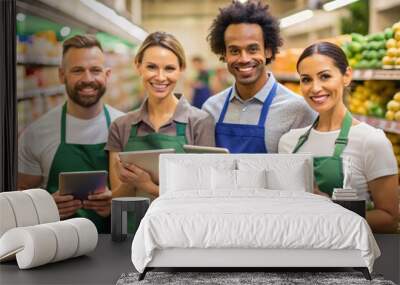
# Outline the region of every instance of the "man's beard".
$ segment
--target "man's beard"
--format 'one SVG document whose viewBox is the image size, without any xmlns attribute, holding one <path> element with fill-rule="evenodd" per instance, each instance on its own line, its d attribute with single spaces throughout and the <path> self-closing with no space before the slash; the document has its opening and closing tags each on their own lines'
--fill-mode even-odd
<svg viewBox="0 0 400 285">
<path fill-rule="evenodd" d="M 68 97 L 75 103 L 80 106 L 86 108 L 88 108 L 98 103 L 101 98 L 104 94 L 106 90 L 105 86 L 96 82 L 84 83 L 79 83 L 74 86 L 70 86 L 67 81 L 66 79 L 65 82 L 65 86 Z M 80 96 L 79 91 L 87 87 L 88 87 L 92 88 L 97 91 L 95 96 L 81 95 Z"/>
</svg>

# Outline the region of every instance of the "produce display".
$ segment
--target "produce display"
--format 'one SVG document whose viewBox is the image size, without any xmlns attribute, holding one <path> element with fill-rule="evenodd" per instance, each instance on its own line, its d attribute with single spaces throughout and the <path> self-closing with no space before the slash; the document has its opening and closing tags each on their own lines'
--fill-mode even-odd
<svg viewBox="0 0 400 285">
<path fill-rule="evenodd" d="M 386 42 L 387 54 L 382 58 L 383 68 L 388 69 L 394 69 L 392 68 L 400 69 L 400 22 L 397 22 L 390 28 L 385 29 L 385 33 L 387 34 L 389 38 Z"/>
<path fill-rule="evenodd" d="M 351 112 L 355 114 L 371 116 L 381 118 L 385 117 L 389 101 L 391 100 L 396 92 L 396 85 L 394 81 L 364 81 L 363 84 L 356 85 L 353 91 L 348 98 L 348 105 Z"/>
<path fill-rule="evenodd" d="M 364 36 L 360 34 L 354 33 L 351 34 L 351 41 L 345 42 L 342 47 L 349 61 L 350 66 L 356 69 L 378 69 L 385 68 L 387 69 L 400 68 L 400 22 L 396 22 L 392 27 L 385 28 L 384 32 L 372 34 Z"/>
<path fill-rule="evenodd" d="M 392 99 L 387 104 L 387 111 L 385 117 L 387 120 L 391 120 L 400 121 L 400 91 L 396 93 L 395 94 Z"/>
<path fill-rule="evenodd" d="M 400 135 L 391 133 L 386 133 L 387 138 L 389 139 L 392 144 L 394 153 L 396 157 L 397 162 L 399 170 L 399 180 L 400 178 Z"/>
</svg>

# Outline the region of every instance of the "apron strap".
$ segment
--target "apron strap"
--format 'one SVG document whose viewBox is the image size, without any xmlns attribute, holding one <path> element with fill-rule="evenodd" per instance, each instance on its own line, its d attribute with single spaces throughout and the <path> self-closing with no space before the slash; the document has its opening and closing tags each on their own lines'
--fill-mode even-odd
<svg viewBox="0 0 400 285">
<path fill-rule="evenodd" d="M 107 128 L 109 128 L 111 124 L 111 118 L 108 110 L 105 105 L 103 106 L 104 112 L 106 119 Z"/>
<path fill-rule="evenodd" d="M 296 145 L 292 153 L 296 153 L 300 148 L 308 139 L 310 133 L 313 128 L 318 124 L 319 118 L 318 116 L 317 118 L 312 125 L 304 134 L 300 136 Z"/>
<path fill-rule="evenodd" d="M 182 123 L 176 122 L 176 136 L 185 136 L 186 127 L 186 123 Z M 137 135 L 138 124 L 131 126 L 130 137 L 136 137 Z"/>
<path fill-rule="evenodd" d="M 176 122 L 176 136 L 184 136 L 185 138 L 186 124 L 187 123 L 182 123 Z"/>
<path fill-rule="evenodd" d="M 352 123 L 352 117 L 349 111 L 347 111 L 344 118 L 339 135 L 335 142 L 334 158 L 335 157 L 340 157 L 340 156 L 344 150 L 347 145 L 348 141 L 348 136 Z"/>
<path fill-rule="evenodd" d="M 225 117 L 228 107 L 230 99 L 232 93 L 233 87 L 232 87 L 229 92 L 226 99 L 225 100 L 224 105 L 219 118 L 218 123 L 223 123 L 223 121 Z"/>
<path fill-rule="evenodd" d="M 259 127 L 263 127 L 265 123 L 270 107 L 274 98 L 275 98 L 276 94 L 277 87 L 277 83 L 275 82 L 266 99 L 263 105 L 260 116 L 258 124 Z"/>
<path fill-rule="evenodd" d="M 61 121 L 61 134 L 60 143 L 62 144 L 66 143 L 66 126 L 67 108 L 67 102 L 65 102 L 62 108 Z M 106 119 L 107 130 L 110 127 L 111 123 L 111 118 L 108 110 L 104 104 L 103 108 Z"/>
<path fill-rule="evenodd" d="M 340 132 L 336 140 L 335 141 L 334 157 L 340 157 L 340 156 L 344 150 L 347 145 L 348 141 L 348 134 L 352 124 L 352 117 L 349 111 L 347 111 L 343 120 Z M 318 123 L 319 119 L 319 117 L 317 117 L 317 118 L 313 124 L 307 131 L 307 132 L 300 136 L 298 141 L 292 153 L 296 153 L 299 149 L 308 139 L 310 133 L 313 128 L 315 128 Z"/>
<path fill-rule="evenodd" d="M 137 136 L 137 132 L 138 124 L 133 125 L 131 126 L 130 137 L 135 137 Z"/>
<path fill-rule="evenodd" d="M 61 133 L 60 144 L 65 144 L 66 140 L 66 122 L 67 106 L 67 102 L 65 102 L 62 108 L 61 121 Z"/>
<path fill-rule="evenodd" d="M 275 81 L 274 84 L 268 95 L 266 100 L 263 105 L 259 119 L 258 124 L 259 127 L 263 127 L 267 118 L 270 107 L 275 96 L 276 96 L 277 84 Z M 227 97 L 225 100 L 224 105 L 219 118 L 218 123 L 223 123 L 228 107 L 233 88 L 234 87 L 232 87 L 229 92 Z"/>
</svg>

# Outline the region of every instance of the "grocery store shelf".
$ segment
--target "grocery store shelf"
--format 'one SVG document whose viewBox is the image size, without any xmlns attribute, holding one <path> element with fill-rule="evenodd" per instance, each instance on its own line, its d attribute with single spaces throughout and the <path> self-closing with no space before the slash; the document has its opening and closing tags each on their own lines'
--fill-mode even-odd
<svg viewBox="0 0 400 285">
<path fill-rule="evenodd" d="M 353 72 L 353 80 L 358 80 L 356 81 L 363 80 L 400 80 L 400 69 L 378 69 L 380 70 L 364 69 L 366 70 L 354 69 Z M 299 81 L 299 77 L 297 73 L 274 73 L 275 78 L 279 81 L 284 81 L 297 82 Z"/>
<path fill-rule="evenodd" d="M 380 12 L 384 11 L 388 11 L 389 10 L 400 6 L 400 1 L 396 0 L 387 0 L 383 1 L 376 1 L 376 7 L 375 5 L 376 10 Z"/>
<path fill-rule="evenodd" d="M 400 122 L 398 121 L 390 121 L 383 119 L 366 116 L 353 114 L 353 118 L 354 117 L 360 121 L 364 122 L 374 127 L 379 128 L 387 132 L 396 133 L 396 134 L 400 134 Z"/>
<path fill-rule="evenodd" d="M 17 64 L 26 65 L 31 65 L 50 66 L 59 66 L 60 62 L 60 59 L 56 58 L 51 58 L 43 56 L 28 57 L 21 55 L 17 55 Z"/>
<path fill-rule="evenodd" d="M 273 73 L 275 78 L 279 81 L 290 82 L 297 82 L 299 81 L 299 77 L 297 73 Z"/>
<path fill-rule="evenodd" d="M 42 88 L 32 89 L 28 91 L 26 91 L 22 94 L 18 94 L 17 96 L 17 100 L 20 101 L 27 100 L 33 98 L 37 96 L 51 96 L 63 94 L 65 92 L 65 88 L 64 85 L 58 85 L 60 86 L 55 86 L 46 88 Z"/>
<path fill-rule="evenodd" d="M 369 69 L 367 70 L 353 70 L 353 80 L 400 80 L 400 69 L 399 69 L 393 70 L 395 69 L 389 70 L 390 69 L 384 70 L 386 69 L 374 70 Z"/>
</svg>

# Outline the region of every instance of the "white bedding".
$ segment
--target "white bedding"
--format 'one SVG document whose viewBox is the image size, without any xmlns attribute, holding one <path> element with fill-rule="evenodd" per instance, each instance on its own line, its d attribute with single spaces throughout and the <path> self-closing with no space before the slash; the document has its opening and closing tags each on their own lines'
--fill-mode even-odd
<svg viewBox="0 0 400 285">
<path fill-rule="evenodd" d="M 215 193 L 209 196 L 204 193 L 200 196 L 196 190 L 190 191 L 166 193 L 154 201 L 143 219 L 134 238 L 132 246 L 132 261 L 136 269 L 141 273 L 152 259 L 154 249 L 177 248 L 267 248 L 280 249 L 284 248 L 295 249 L 358 249 L 371 273 L 374 261 L 380 255 L 380 251 L 365 219 L 350 211 L 334 203 L 327 198 L 305 192 L 258 189 L 248 189 L 239 191 L 219 191 L 219 197 L 215 197 Z"/>
</svg>

